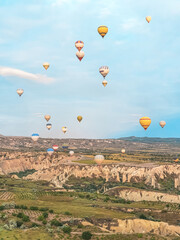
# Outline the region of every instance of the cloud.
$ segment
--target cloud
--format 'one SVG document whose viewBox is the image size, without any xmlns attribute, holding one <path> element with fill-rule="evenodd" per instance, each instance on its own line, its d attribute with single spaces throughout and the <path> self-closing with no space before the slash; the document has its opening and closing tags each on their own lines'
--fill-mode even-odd
<svg viewBox="0 0 180 240">
<path fill-rule="evenodd" d="M 52 6 L 55 7 L 62 6 L 64 4 L 71 4 L 80 3 L 80 4 L 89 2 L 89 0 L 72 0 L 74 1 L 70 0 L 53 0 L 52 2 Z"/>
<path fill-rule="evenodd" d="M 147 33 L 148 31 L 146 27 L 145 29 L 145 23 L 146 23 L 144 19 L 142 20 L 135 18 L 128 18 L 130 19 L 126 19 L 126 21 L 124 21 L 121 25 L 121 27 L 123 30 L 128 32 L 129 31 L 136 33 Z"/>
<path fill-rule="evenodd" d="M 8 76 L 6 77 L 11 76 L 13 76 L 25 79 L 31 80 L 39 83 L 48 84 L 53 82 L 56 80 L 53 78 L 45 76 L 47 75 L 38 74 L 34 74 L 30 73 L 17 69 L 6 67 L 2 67 L 1 65 L 0 70 L 0 76 L 6 76 L 4 77 Z"/>
<path fill-rule="evenodd" d="M 113 13 L 112 12 L 109 8 L 105 7 L 100 10 L 100 14 L 99 17 L 102 18 L 109 16 Z"/>
</svg>

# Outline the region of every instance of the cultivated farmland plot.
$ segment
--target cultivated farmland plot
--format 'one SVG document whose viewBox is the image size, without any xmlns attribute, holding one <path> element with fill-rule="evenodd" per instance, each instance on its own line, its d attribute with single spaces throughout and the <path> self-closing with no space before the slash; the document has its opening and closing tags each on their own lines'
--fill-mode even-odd
<svg viewBox="0 0 180 240">
<path fill-rule="evenodd" d="M 15 196 L 13 193 L 9 192 L 1 192 L 0 195 L 0 200 L 9 200 L 14 198 Z"/>
</svg>

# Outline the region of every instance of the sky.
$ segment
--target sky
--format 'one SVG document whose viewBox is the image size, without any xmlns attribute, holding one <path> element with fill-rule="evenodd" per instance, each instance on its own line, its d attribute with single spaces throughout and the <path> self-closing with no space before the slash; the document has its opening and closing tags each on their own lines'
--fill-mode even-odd
<svg viewBox="0 0 180 240">
<path fill-rule="evenodd" d="M 128 136 L 169 137 L 180 137 L 180 43 L 179 23 L 180 19 L 180 0 L 167 1 L 161 0 L 140 0 L 136 1 L 132 0 L 35 0 L 28 1 L 20 0 L 0 0 L 0 86 L 1 90 L 0 99 L 0 133 L 7 136 L 29 136 L 33 133 L 39 133 L 41 137 L 60 138 L 115 138 Z M 75 44 L 77 40 L 83 41 L 85 56 L 81 62 L 77 58 Z M 153 122 L 146 133 L 139 124 L 139 119 L 143 116 L 149 116 Z M 108 85 L 104 88 L 102 84 L 103 78 L 99 72 L 99 68 L 105 65 L 109 66 L 110 71 L 106 78 Z M 104 39 L 98 34 L 97 29 L 99 25 L 107 25 L 109 30 Z M 49 132 L 46 128 L 45 114 L 51 114 L 52 128 Z M 49 62 L 51 67 L 46 71 L 42 66 L 43 62 Z M 18 88 L 24 88 L 24 93 L 20 98 L 16 92 Z M 160 120 L 168 122 L 163 130 L 159 125 Z M 68 129 L 65 136 L 60 129 L 65 125 Z M 79 114 L 84 118 L 80 124 L 76 119 Z M 146 22 L 145 17 L 150 15 L 152 19 L 150 23 Z"/>
</svg>

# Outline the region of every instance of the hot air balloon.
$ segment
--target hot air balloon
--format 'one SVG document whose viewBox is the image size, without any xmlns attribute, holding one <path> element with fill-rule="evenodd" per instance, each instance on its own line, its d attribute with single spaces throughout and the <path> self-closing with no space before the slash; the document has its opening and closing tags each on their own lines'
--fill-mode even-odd
<svg viewBox="0 0 180 240">
<path fill-rule="evenodd" d="M 43 67 L 47 70 L 49 68 L 50 64 L 48 62 L 44 62 L 46 63 L 43 63 Z"/>
<path fill-rule="evenodd" d="M 81 122 L 83 118 L 81 117 L 83 116 L 78 116 L 77 119 L 80 123 Z"/>
<path fill-rule="evenodd" d="M 104 37 L 107 33 L 108 31 L 108 27 L 106 26 L 99 26 L 98 29 L 97 29 L 99 34 L 104 38 Z"/>
<path fill-rule="evenodd" d="M 160 121 L 160 123 L 159 123 L 162 128 L 164 128 L 164 127 L 166 124 L 166 122 L 164 121 Z"/>
<path fill-rule="evenodd" d="M 62 147 L 64 149 L 68 149 L 69 148 L 68 144 L 63 144 Z"/>
<path fill-rule="evenodd" d="M 45 115 L 44 117 L 47 122 L 51 119 L 51 116 L 49 115 Z"/>
<path fill-rule="evenodd" d="M 68 132 L 67 131 L 67 127 L 62 127 L 63 134 L 64 133 Z"/>
<path fill-rule="evenodd" d="M 150 126 L 151 122 L 151 119 L 148 117 L 142 117 L 139 121 L 142 127 L 146 130 L 148 130 L 146 129 Z"/>
<path fill-rule="evenodd" d="M 74 151 L 70 151 L 69 154 L 71 156 L 75 155 L 74 154 Z"/>
<path fill-rule="evenodd" d="M 122 149 L 121 152 L 122 153 L 124 154 L 125 153 L 125 149 Z"/>
<path fill-rule="evenodd" d="M 39 134 L 35 133 L 33 133 L 31 137 L 34 142 L 37 142 L 39 138 Z"/>
<path fill-rule="evenodd" d="M 53 145 L 52 147 L 54 151 L 57 151 L 59 147 L 57 146 L 59 145 Z"/>
<path fill-rule="evenodd" d="M 151 20 L 151 16 L 147 16 L 146 19 L 146 20 L 149 24 Z"/>
<path fill-rule="evenodd" d="M 76 52 L 76 54 L 77 58 L 81 61 L 83 59 L 84 55 L 85 55 L 83 51 L 80 51 Z"/>
<path fill-rule="evenodd" d="M 49 124 L 46 124 L 47 129 L 50 130 L 52 128 L 52 124 L 48 123 Z"/>
<path fill-rule="evenodd" d="M 21 96 L 24 92 L 24 90 L 22 89 L 17 89 L 17 91 L 16 91 L 19 96 L 21 97 Z"/>
<path fill-rule="evenodd" d="M 104 79 L 102 83 L 105 88 L 108 82 L 105 80 Z"/>
<path fill-rule="evenodd" d="M 81 41 L 76 41 L 75 43 L 75 47 L 79 50 L 77 51 L 82 51 L 80 50 L 84 47 L 84 43 Z"/>
<path fill-rule="evenodd" d="M 104 160 L 104 156 L 102 155 L 96 155 L 94 159 L 94 160 L 99 166 Z"/>
<path fill-rule="evenodd" d="M 48 150 L 47 148 L 47 152 L 51 157 L 52 155 L 54 152 L 55 151 L 51 148 L 49 148 Z"/>
<path fill-rule="evenodd" d="M 103 66 L 99 68 L 99 71 L 101 75 L 105 78 L 109 72 L 109 67 L 107 66 Z"/>
</svg>

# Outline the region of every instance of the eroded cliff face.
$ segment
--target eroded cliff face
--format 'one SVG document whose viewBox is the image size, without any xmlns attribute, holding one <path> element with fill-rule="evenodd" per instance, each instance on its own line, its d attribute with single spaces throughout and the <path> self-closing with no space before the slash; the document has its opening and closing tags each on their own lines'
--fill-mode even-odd
<svg viewBox="0 0 180 240">
<path fill-rule="evenodd" d="M 70 165 L 60 164 L 55 166 L 41 170 L 31 175 L 27 176 L 27 179 L 44 180 L 48 178 L 52 183 L 55 179 L 57 183 L 62 184 L 66 182 L 71 176 L 75 176 L 77 178 L 87 177 L 92 178 L 98 178 L 100 177 L 106 180 L 106 182 L 110 181 L 125 182 L 143 182 L 148 185 L 155 187 L 153 188 L 158 187 L 157 181 L 161 179 L 161 180 L 165 180 L 167 178 L 171 177 L 175 182 L 175 187 L 180 187 L 180 182 L 176 181 L 179 177 L 180 173 L 180 166 L 174 165 L 164 165 L 152 168 L 142 167 L 129 167 L 121 165 L 115 164 L 117 165 L 104 165 L 100 166 L 92 165 L 94 166 L 86 165 L 85 166 L 79 165 Z M 52 180 L 52 175 L 54 176 Z"/>
<path fill-rule="evenodd" d="M 180 195 L 176 195 L 163 193 L 158 192 L 148 191 L 138 189 L 128 188 L 121 188 L 117 187 L 106 192 L 106 194 L 112 195 L 113 196 L 117 196 L 124 199 L 131 201 L 155 201 L 175 203 L 180 203 Z"/>
<path fill-rule="evenodd" d="M 116 219 L 118 220 L 110 221 L 99 225 L 102 227 L 116 233 L 126 234 L 143 233 L 150 233 L 159 235 L 164 236 L 168 236 L 172 235 L 176 236 L 180 236 L 180 226 L 168 225 L 167 223 L 161 222 L 156 222 L 147 220 L 137 219 L 132 219 L 124 220 Z"/>
<path fill-rule="evenodd" d="M 75 176 L 77 178 L 87 177 L 90 178 L 102 178 L 106 180 L 106 182 L 111 181 L 115 181 L 124 183 L 127 182 L 142 182 L 155 188 L 158 188 L 158 180 L 165 180 L 169 178 L 173 179 L 175 188 L 180 188 L 180 165 L 173 164 L 157 166 L 141 167 L 141 165 L 132 165 L 127 166 L 122 164 L 123 163 L 118 164 L 104 165 L 100 166 L 94 165 L 90 165 L 78 164 L 71 161 L 79 159 L 83 156 L 76 156 L 70 157 L 60 154 L 55 153 L 53 157 L 49 157 L 46 153 L 41 152 L 37 153 L 6 153 L 1 157 L 0 166 L 0 174 L 5 174 L 33 169 L 38 171 L 32 174 L 33 175 L 29 175 L 24 179 L 39 180 L 44 180 L 48 181 L 53 184 L 57 187 L 62 186 L 71 176 Z"/>
</svg>

